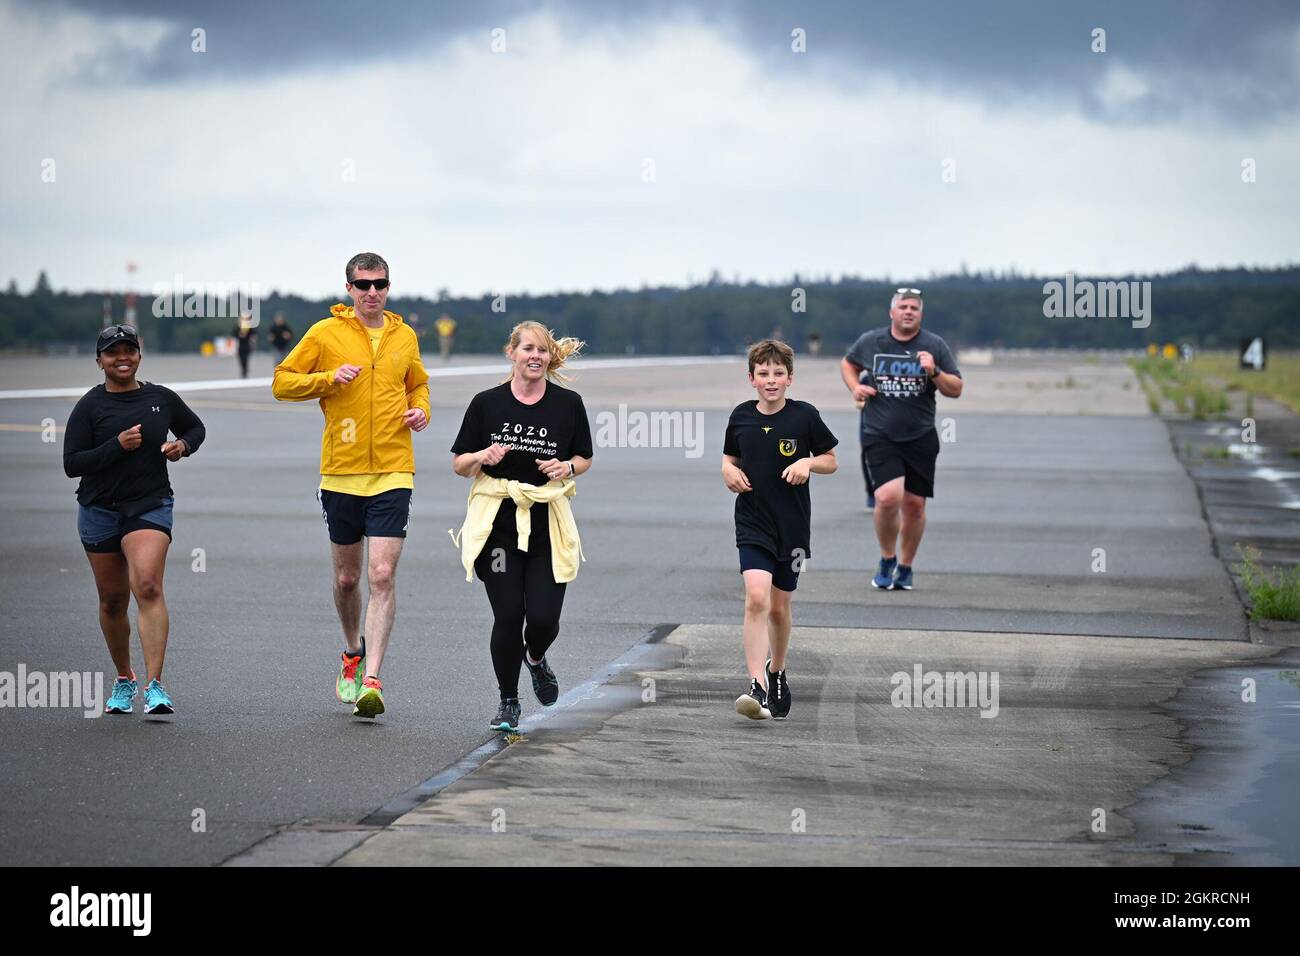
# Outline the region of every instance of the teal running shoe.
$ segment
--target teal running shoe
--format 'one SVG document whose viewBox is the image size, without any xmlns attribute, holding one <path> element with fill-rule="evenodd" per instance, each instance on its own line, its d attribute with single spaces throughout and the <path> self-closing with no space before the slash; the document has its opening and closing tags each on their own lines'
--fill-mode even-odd
<svg viewBox="0 0 1300 956">
<path fill-rule="evenodd" d="M 155 678 L 146 687 L 144 693 L 144 713 L 152 715 L 174 714 L 174 707 L 173 702 L 159 681 Z"/>
<path fill-rule="evenodd" d="M 135 673 L 133 672 L 131 678 L 117 677 L 114 682 L 110 696 L 105 705 L 105 713 L 116 714 L 133 713 L 133 702 L 138 692 L 138 682 L 135 678 Z"/>
</svg>

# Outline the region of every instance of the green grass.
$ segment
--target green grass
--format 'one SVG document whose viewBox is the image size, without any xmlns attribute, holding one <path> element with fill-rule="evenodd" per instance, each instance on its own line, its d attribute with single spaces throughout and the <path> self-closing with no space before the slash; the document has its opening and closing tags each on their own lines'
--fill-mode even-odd
<svg viewBox="0 0 1300 956">
<path fill-rule="evenodd" d="M 1271 573 L 1257 564 L 1261 552 L 1252 547 L 1243 548 L 1238 544 L 1237 549 L 1243 560 L 1237 567 L 1251 599 L 1252 608 L 1251 613 L 1252 618 L 1273 620 L 1300 621 L 1300 565 L 1289 569 L 1273 568 Z"/>
<path fill-rule="evenodd" d="M 1287 406 L 1294 412 L 1300 413 L 1300 351 L 1273 351 L 1267 357 L 1266 368 L 1259 372 L 1240 369 L 1237 353 L 1200 352 L 1190 364 L 1197 376 L 1207 375 L 1222 381 L 1230 388 L 1234 386 L 1256 395 L 1262 395 Z"/>
<path fill-rule="evenodd" d="M 1180 414 L 1189 414 L 1197 420 L 1205 420 L 1225 414 L 1229 406 L 1226 391 L 1193 371 L 1192 366 L 1179 360 L 1148 356 L 1132 360 L 1130 364 L 1134 369 L 1147 395 L 1149 407 L 1158 414 L 1164 402 L 1169 402 Z"/>
</svg>

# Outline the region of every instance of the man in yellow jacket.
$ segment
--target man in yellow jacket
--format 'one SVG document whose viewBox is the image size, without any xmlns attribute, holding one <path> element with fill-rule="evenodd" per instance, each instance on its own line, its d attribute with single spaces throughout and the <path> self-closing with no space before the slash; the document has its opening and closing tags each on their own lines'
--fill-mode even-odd
<svg viewBox="0 0 1300 956">
<path fill-rule="evenodd" d="M 420 357 L 417 337 L 401 316 L 385 310 L 389 289 L 389 267 L 381 256 L 361 252 L 346 264 L 346 288 L 354 305 L 334 305 L 331 316 L 314 324 L 274 371 L 273 392 L 277 399 L 291 401 L 318 399 L 324 418 L 318 498 L 330 537 L 333 560 L 333 592 L 346 643 L 336 687 L 338 699 L 354 705 L 353 715 L 372 718 L 385 710 L 379 673 L 395 614 L 394 576 L 406 533 L 415 471 L 411 432 L 423 431 L 429 420 L 428 376 Z M 369 600 L 362 632 L 359 583 L 365 537 L 369 539 L 368 563 Z"/>
</svg>

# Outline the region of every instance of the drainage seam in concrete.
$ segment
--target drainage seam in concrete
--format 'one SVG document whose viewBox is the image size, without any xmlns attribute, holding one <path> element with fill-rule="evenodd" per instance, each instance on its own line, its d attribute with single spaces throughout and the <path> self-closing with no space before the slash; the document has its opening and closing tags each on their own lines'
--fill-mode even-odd
<svg viewBox="0 0 1300 956">
<path fill-rule="evenodd" d="M 391 799 L 356 823 L 346 824 L 331 823 L 311 824 L 300 821 L 280 827 L 254 843 L 221 860 L 219 866 L 250 853 L 269 840 L 284 832 L 355 832 L 362 837 L 350 847 L 328 860 L 324 865 L 329 866 L 354 850 L 377 832 L 386 828 L 403 815 L 437 796 L 442 790 L 467 776 L 508 746 L 503 737 L 498 734 L 450 765 L 443 768 L 421 783 Z M 662 643 L 680 624 L 664 623 L 656 626 L 595 676 L 574 687 L 560 698 L 552 708 L 533 715 L 521 722 L 520 733 L 525 734 L 544 724 L 548 716 L 583 699 L 591 691 L 602 686 L 643 654 L 644 648 Z"/>
</svg>

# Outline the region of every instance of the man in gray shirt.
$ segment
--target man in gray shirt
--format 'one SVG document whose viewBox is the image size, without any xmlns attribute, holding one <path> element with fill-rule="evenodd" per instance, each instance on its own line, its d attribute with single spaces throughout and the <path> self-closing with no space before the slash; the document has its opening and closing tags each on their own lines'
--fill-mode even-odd
<svg viewBox="0 0 1300 956">
<path fill-rule="evenodd" d="M 924 531 L 926 499 L 934 496 L 935 466 L 940 444 L 935 425 L 936 391 L 954 399 L 962 393 L 963 380 L 949 347 L 940 336 L 921 329 L 923 305 L 921 290 L 900 287 L 891 298 L 890 326 L 863 333 L 849 350 L 841 364 L 843 381 L 856 400 L 866 401 L 861 414 L 861 435 L 875 499 L 874 524 L 882 554 L 872 585 L 876 588 L 910 590 L 913 585 L 912 565 Z"/>
</svg>

